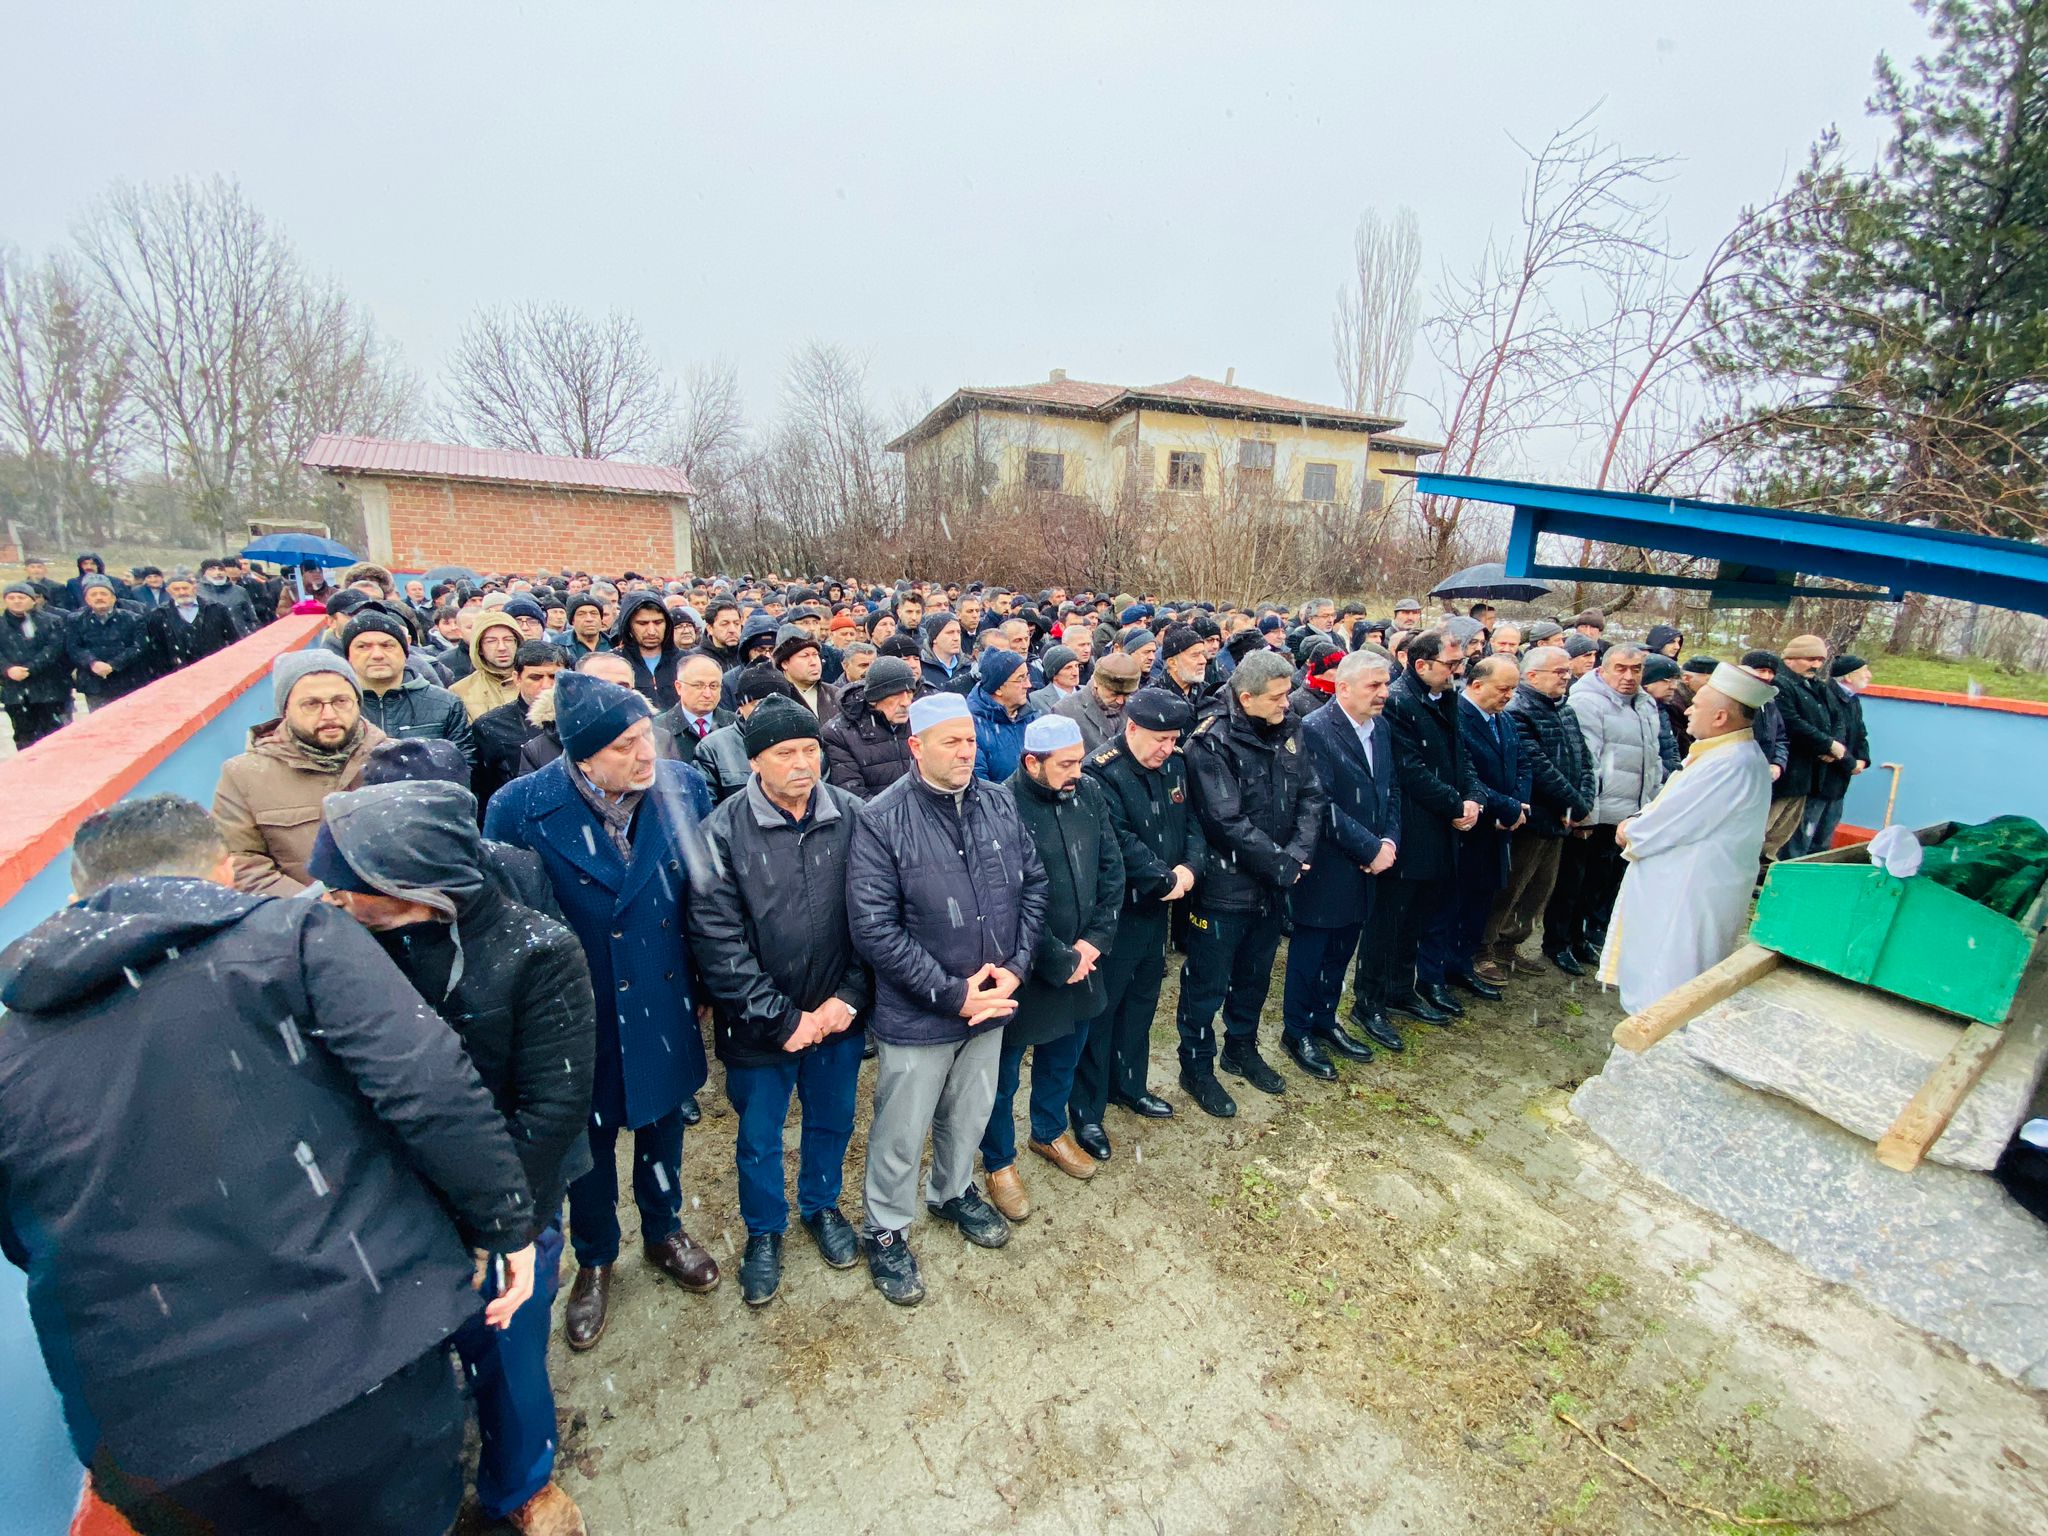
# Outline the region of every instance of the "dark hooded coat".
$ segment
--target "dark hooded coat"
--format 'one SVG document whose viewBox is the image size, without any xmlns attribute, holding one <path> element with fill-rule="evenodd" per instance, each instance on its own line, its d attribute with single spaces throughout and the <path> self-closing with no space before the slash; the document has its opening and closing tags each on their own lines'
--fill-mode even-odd
<svg viewBox="0 0 2048 1536">
<path fill-rule="evenodd" d="M 31 1315 L 82 1461 L 103 1447 L 125 1471 L 166 1484 L 184 1480 L 289 1434 L 357 1398 L 446 1339 L 477 1312 L 470 1246 L 509 1253 L 533 1237 L 536 1217 L 512 1138 L 458 1041 L 360 926 L 324 903 L 260 898 L 194 879 L 154 877 L 118 883 L 47 920 L 0 956 L 0 1251 L 27 1273 Z"/>
</svg>

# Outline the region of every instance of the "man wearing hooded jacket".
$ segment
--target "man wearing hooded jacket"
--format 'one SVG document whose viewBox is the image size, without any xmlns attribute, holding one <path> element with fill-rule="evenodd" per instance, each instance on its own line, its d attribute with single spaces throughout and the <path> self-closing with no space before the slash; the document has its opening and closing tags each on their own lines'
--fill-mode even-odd
<svg viewBox="0 0 2048 1536">
<path fill-rule="evenodd" d="M 428 780 L 380 784 L 328 797 L 310 866 L 340 906 L 364 926 L 456 1035 L 512 1134 L 542 1228 L 535 1241 L 534 1292 L 501 1329 L 470 1321 L 453 1340 L 468 1369 L 483 1438 L 476 1479 L 481 1512 L 528 1536 L 581 1536 L 584 1526 L 571 1498 L 551 1481 L 557 1423 L 545 1355 L 562 1242 L 559 1218 L 567 1157 L 588 1152 L 579 1135 L 589 1111 L 595 1020 L 588 968 L 574 934 L 540 912 L 510 900 L 486 871 L 473 796 L 456 784 Z M 495 1297 L 495 1277 L 488 1277 L 485 1297 Z"/>
<path fill-rule="evenodd" d="M 673 641 L 673 619 L 658 595 L 642 592 L 627 598 L 621 605 L 612 637 L 613 649 L 632 664 L 635 688 L 650 701 L 655 711 L 667 710 L 677 704 L 676 671 L 680 655 Z"/>
<path fill-rule="evenodd" d="M 396 1536 L 446 1529 L 461 1499 L 463 1413 L 443 1346 L 478 1311 L 473 1248 L 505 1262 L 508 1289 L 487 1308 L 492 1323 L 507 1321 L 530 1292 L 534 1214 L 513 1139 L 458 1042 L 366 934 L 333 907 L 232 891 L 225 851 L 201 807 L 168 794 L 125 802 L 86 821 L 72 846 L 76 901 L 0 954 L 0 1252 L 28 1273 L 30 1314 L 65 1401 L 67 1427 L 99 1494 L 141 1531 Z"/>
</svg>

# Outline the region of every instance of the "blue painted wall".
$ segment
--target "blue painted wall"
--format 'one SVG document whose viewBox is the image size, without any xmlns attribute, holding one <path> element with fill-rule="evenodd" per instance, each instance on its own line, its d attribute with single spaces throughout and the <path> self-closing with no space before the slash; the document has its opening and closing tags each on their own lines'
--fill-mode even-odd
<svg viewBox="0 0 2048 1536">
<path fill-rule="evenodd" d="M 2048 776 L 2038 766 L 2048 759 L 2048 716 L 2027 715 L 1989 709 L 1865 696 L 1863 703 L 1874 766 L 1854 781 L 1844 804 L 1844 822 L 1868 828 L 1881 827 L 1892 776 L 1874 765 L 1889 761 L 1903 765 L 1893 821 L 1914 828 L 1942 821 L 1981 821 L 2008 814 L 2028 815 L 2048 827 Z"/>
<path fill-rule="evenodd" d="M 57 1399 L 49 1382 L 30 1324 L 22 1272 L 0 1261 L 0 1423 L 7 1427 L 7 1446 L 0 1463 L 0 1531 L 27 1536 L 65 1532 L 77 1502 L 82 1473 L 62 1425 Z M 130 797 L 175 792 L 210 807 L 221 762 L 242 750 L 250 727 L 271 716 L 272 699 L 267 678 L 246 691 L 131 790 Z M 64 905 L 70 895 L 69 858 L 61 856 L 0 907 L 0 945 L 8 944 Z"/>
</svg>

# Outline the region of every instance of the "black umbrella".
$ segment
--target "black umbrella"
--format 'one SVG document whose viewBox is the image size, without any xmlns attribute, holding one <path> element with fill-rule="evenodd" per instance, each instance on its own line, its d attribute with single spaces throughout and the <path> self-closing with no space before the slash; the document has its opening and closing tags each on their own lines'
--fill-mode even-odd
<svg viewBox="0 0 2048 1536">
<path fill-rule="evenodd" d="M 1440 598 L 1458 598 L 1504 602 L 1534 602 L 1550 594 L 1549 584 L 1530 578 L 1509 577 L 1502 562 L 1489 562 L 1476 565 L 1458 572 L 1431 589 L 1430 596 Z"/>
<path fill-rule="evenodd" d="M 422 579 L 429 591 L 438 583 L 444 581 L 466 581 L 479 584 L 483 578 L 471 568 L 449 565 L 433 568 L 427 572 Z"/>
</svg>

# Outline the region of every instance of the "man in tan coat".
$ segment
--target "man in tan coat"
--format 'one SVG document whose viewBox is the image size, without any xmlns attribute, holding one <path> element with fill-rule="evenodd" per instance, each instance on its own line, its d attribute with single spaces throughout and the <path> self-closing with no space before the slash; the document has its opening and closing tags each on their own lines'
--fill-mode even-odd
<svg viewBox="0 0 2048 1536">
<path fill-rule="evenodd" d="M 382 731 L 362 719 L 359 686 L 346 660 L 318 647 L 280 656 L 271 669 L 277 717 L 252 729 L 248 750 L 223 764 L 212 813 L 232 860 L 236 888 L 253 893 L 289 897 L 312 883 L 306 866 L 320 825 L 324 796 L 356 787 L 372 748 L 386 738 Z"/>
<path fill-rule="evenodd" d="M 451 686 L 450 691 L 462 700 L 470 721 L 519 697 L 513 660 L 525 637 L 517 621 L 500 612 L 484 617 L 476 626 L 468 645 L 474 670 Z"/>
</svg>

